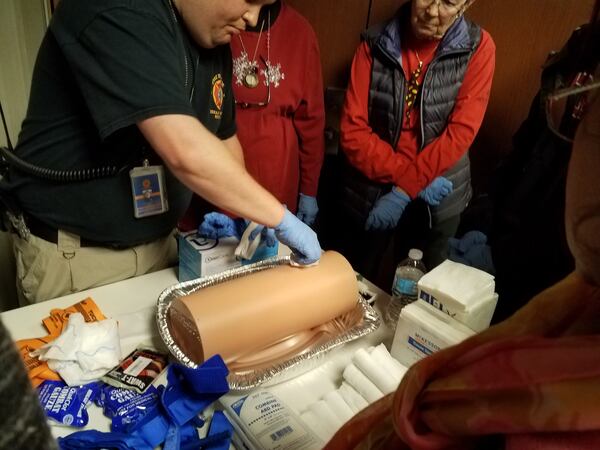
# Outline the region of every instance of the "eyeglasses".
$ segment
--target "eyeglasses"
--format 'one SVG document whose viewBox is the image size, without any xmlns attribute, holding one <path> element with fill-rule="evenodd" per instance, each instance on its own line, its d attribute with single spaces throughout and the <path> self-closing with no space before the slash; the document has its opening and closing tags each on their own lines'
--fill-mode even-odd
<svg viewBox="0 0 600 450">
<path fill-rule="evenodd" d="M 270 102 L 271 97 L 270 94 L 270 86 L 269 67 L 267 63 L 261 55 L 260 58 L 266 68 L 265 73 L 265 82 L 267 90 L 266 97 L 265 101 L 255 102 L 244 102 L 235 100 L 236 105 L 243 109 L 255 108 L 259 108 L 267 106 Z"/>
<path fill-rule="evenodd" d="M 592 91 L 600 87 L 600 81 L 592 82 L 592 76 L 586 73 L 580 73 L 575 78 L 571 86 L 555 91 L 547 95 L 545 99 L 545 109 L 547 125 L 550 131 L 559 138 L 567 142 L 572 143 L 577 125 L 584 115 L 588 101 L 588 92 Z"/>
<path fill-rule="evenodd" d="M 434 4 L 437 6 L 440 13 L 448 14 L 449 15 L 456 14 L 460 9 L 466 2 L 465 0 L 462 1 L 458 0 L 416 0 L 418 5 L 423 8 L 428 8 Z"/>
</svg>

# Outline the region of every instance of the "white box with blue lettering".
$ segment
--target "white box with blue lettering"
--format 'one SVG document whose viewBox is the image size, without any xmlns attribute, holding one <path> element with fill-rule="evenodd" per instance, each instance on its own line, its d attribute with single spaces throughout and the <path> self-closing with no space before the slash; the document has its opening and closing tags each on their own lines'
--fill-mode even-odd
<svg viewBox="0 0 600 450">
<path fill-rule="evenodd" d="M 418 298 L 430 304 L 439 310 L 451 316 L 478 333 L 489 327 L 499 296 L 494 292 L 495 288 L 494 276 L 483 271 L 451 260 L 446 260 L 421 278 L 418 283 Z"/>
<path fill-rule="evenodd" d="M 324 447 L 324 443 L 292 409 L 270 391 L 260 390 L 243 395 L 232 393 L 227 394 L 219 399 L 224 408 L 224 412 L 234 429 L 233 442 L 237 449 L 246 450 L 311 450 Z"/>
<path fill-rule="evenodd" d="M 422 300 L 418 300 L 404 307 L 401 311 L 392 344 L 390 354 L 403 365 L 408 367 L 423 358 L 441 349 L 457 344 L 475 333 L 474 331 Z"/>
<path fill-rule="evenodd" d="M 272 247 L 267 247 L 265 243 L 261 242 L 251 259 L 243 260 L 237 259 L 234 253 L 240 241 L 235 237 L 226 237 L 215 240 L 199 235 L 195 230 L 178 234 L 179 273 L 177 278 L 182 282 L 223 272 L 223 271 L 240 267 L 240 266 L 260 261 L 278 255 L 278 242 Z"/>
</svg>

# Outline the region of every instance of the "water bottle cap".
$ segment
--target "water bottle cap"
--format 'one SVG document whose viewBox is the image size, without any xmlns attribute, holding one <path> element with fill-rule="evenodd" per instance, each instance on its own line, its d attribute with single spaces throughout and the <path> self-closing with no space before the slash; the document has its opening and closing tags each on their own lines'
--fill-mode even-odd
<svg viewBox="0 0 600 450">
<path fill-rule="evenodd" d="M 410 249 L 408 254 L 409 258 L 413 259 L 414 260 L 421 260 L 423 256 L 423 252 L 421 250 L 417 249 Z"/>
</svg>

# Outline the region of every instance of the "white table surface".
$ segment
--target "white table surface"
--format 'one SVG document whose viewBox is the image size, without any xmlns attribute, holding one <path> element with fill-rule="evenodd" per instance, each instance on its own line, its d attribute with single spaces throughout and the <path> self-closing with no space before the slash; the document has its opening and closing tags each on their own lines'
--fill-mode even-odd
<svg viewBox="0 0 600 450">
<path fill-rule="evenodd" d="M 44 317 L 48 316 L 51 309 L 67 307 L 87 297 L 91 297 L 106 317 L 118 319 L 119 324 L 122 352 L 124 356 L 141 344 L 151 342 L 161 345 L 157 327 L 154 319 L 157 299 L 160 293 L 169 286 L 178 283 L 175 267 L 65 296 L 45 302 L 9 311 L 1 314 L 2 320 L 15 340 L 26 338 L 39 337 L 48 335 L 41 322 Z M 369 335 L 334 350 L 321 360 L 318 367 L 293 379 L 264 388 L 271 391 L 299 413 L 303 412 L 309 404 L 318 400 L 326 393 L 340 386 L 343 367 L 350 363 L 352 354 L 359 348 L 385 342 L 388 347 L 391 339 L 390 332 L 383 323 L 379 329 Z M 93 406 L 88 409 L 90 421 L 85 429 L 95 429 L 109 432 L 110 422 L 102 413 L 100 408 Z M 378 288 L 364 280 L 370 290 L 376 293 L 376 304 L 380 307 L 388 302 L 389 296 Z M 65 436 L 77 430 L 72 428 L 59 426 L 52 424 L 52 431 L 55 436 Z"/>
</svg>

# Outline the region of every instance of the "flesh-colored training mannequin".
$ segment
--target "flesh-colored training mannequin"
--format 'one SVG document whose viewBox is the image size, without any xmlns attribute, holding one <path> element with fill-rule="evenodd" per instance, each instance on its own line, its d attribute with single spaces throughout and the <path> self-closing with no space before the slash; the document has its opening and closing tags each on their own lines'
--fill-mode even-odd
<svg viewBox="0 0 600 450">
<path fill-rule="evenodd" d="M 309 331 L 355 308 L 359 296 L 355 272 L 345 258 L 337 252 L 324 252 L 318 265 L 310 268 L 295 268 L 285 265 L 279 266 L 209 287 L 173 301 L 169 313 L 170 326 L 176 343 L 193 362 L 200 363 L 217 353 L 228 363 L 242 357 L 248 359 L 249 355 L 293 335 Z"/>
</svg>

